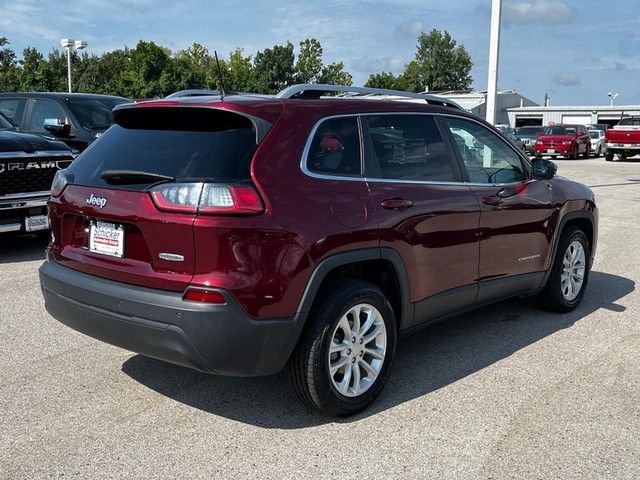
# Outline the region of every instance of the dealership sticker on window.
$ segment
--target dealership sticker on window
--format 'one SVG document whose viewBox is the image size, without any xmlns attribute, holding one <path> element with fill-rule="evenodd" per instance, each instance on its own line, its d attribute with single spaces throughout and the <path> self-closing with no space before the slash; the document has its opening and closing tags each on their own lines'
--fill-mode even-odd
<svg viewBox="0 0 640 480">
<path fill-rule="evenodd" d="M 119 224 L 96 221 L 90 225 L 89 251 L 97 253 L 117 257 L 123 257 L 124 249 L 124 226 Z"/>
</svg>

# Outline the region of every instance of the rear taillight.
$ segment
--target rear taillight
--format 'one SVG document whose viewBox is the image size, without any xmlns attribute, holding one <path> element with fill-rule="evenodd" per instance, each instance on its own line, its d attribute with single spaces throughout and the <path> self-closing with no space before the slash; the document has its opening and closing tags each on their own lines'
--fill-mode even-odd
<svg viewBox="0 0 640 480">
<path fill-rule="evenodd" d="M 54 197 L 59 197 L 63 192 L 67 186 L 73 182 L 73 176 L 68 170 L 64 169 L 57 171 L 52 182 L 51 191 L 51 195 Z"/>
<path fill-rule="evenodd" d="M 181 213 L 224 214 L 249 214 L 262 212 L 264 208 L 261 198 L 253 186 L 238 184 L 204 183 L 199 182 L 195 183 L 171 183 L 158 185 L 150 191 L 152 197 L 159 210 Z"/>
<path fill-rule="evenodd" d="M 184 294 L 183 299 L 187 301 L 214 304 L 225 304 L 226 301 L 223 295 L 219 292 L 214 290 L 198 289 L 189 288 Z"/>
</svg>

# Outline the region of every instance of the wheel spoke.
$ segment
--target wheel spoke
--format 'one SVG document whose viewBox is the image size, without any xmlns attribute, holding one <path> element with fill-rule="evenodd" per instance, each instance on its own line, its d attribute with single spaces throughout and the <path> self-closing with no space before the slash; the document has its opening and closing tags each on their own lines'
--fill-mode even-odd
<svg viewBox="0 0 640 480">
<path fill-rule="evenodd" d="M 362 326 L 359 331 L 359 335 L 362 336 L 366 334 L 367 332 L 371 327 L 375 321 L 377 317 L 377 311 L 372 309 L 371 309 L 367 311 L 367 318 L 363 325 Z"/>
<path fill-rule="evenodd" d="M 359 363 L 362 368 L 366 371 L 367 375 L 367 377 L 373 381 L 377 377 L 378 373 L 379 372 L 375 369 L 368 363 L 364 360 L 361 359 Z"/>
<path fill-rule="evenodd" d="M 350 340 L 353 334 L 351 327 L 348 321 L 347 316 L 349 314 L 347 314 L 343 316 L 338 324 L 338 327 L 343 331 L 345 338 L 349 337 L 349 341 Z"/>
<path fill-rule="evenodd" d="M 340 353 L 348 349 L 348 345 L 344 343 L 338 343 L 332 342 L 330 346 L 329 354 L 338 353 Z"/>
<path fill-rule="evenodd" d="M 383 360 L 384 358 L 384 353 L 379 351 L 378 349 L 369 348 L 365 348 L 364 350 L 365 354 L 368 354 L 374 358 L 379 360 Z"/>
<path fill-rule="evenodd" d="M 358 364 L 359 363 L 357 363 L 352 366 L 353 386 L 353 390 L 354 394 L 358 395 L 360 393 L 361 387 L 360 383 L 361 379 L 360 368 Z"/>
<path fill-rule="evenodd" d="M 360 331 L 360 323 L 361 325 L 360 316 L 362 311 L 362 307 L 363 306 L 359 305 L 357 307 L 352 310 L 353 322 L 352 330 L 352 334 L 355 335 Z"/>
<path fill-rule="evenodd" d="M 330 369 L 330 373 L 332 377 L 333 377 L 338 370 L 343 367 L 347 364 L 348 358 L 344 357 L 346 358 L 342 358 L 336 363 L 331 365 Z"/>
<path fill-rule="evenodd" d="M 348 392 L 352 374 L 352 363 L 346 363 L 344 371 L 344 375 L 342 381 L 335 385 L 342 394 L 346 395 Z"/>
<path fill-rule="evenodd" d="M 370 343 L 373 340 L 382 332 L 384 328 L 384 324 L 379 324 L 375 326 L 375 327 L 370 333 L 363 337 L 363 344 L 366 345 Z"/>
</svg>

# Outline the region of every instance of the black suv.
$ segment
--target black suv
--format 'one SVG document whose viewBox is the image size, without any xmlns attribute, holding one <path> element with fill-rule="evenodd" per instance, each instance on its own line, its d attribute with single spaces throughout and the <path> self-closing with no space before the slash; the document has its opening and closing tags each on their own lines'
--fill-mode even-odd
<svg viewBox="0 0 640 480">
<path fill-rule="evenodd" d="M 73 159 L 72 153 L 63 142 L 21 132 L 0 112 L 0 233 L 25 231 L 30 232 L 45 230 L 48 226 L 46 203 L 49 196 L 50 187 L 55 174 L 59 169 L 68 167 Z"/>
<path fill-rule="evenodd" d="M 112 124 L 112 109 L 117 105 L 130 102 L 126 98 L 114 96 L 78 93 L 50 93 L 31 92 L 27 93 L 0 93 L 0 111 L 23 131 L 28 133 L 53 135 L 66 143 L 75 154 L 79 153 L 85 149 Z"/>
</svg>

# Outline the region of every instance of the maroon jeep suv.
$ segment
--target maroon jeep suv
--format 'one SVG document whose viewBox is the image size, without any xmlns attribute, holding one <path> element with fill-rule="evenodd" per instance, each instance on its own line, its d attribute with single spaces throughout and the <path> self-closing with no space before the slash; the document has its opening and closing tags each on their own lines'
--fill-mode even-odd
<svg viewBox="0 0 640 480">
<path fill-rule="evenodd" d="M 210 373 L 240 376 L 272 374 L 288 366 L 294 389 L 304 403 L 330 415 L 349 415 L 366 408 L 380 392 L 390 373 L 401 332 L 409 332 L 476 307 L 515 296 L 538 295 L 542 307 L 564 313 L 576 307 L 584 296 L 597 239 L 597 211 L 592 192 L 584 185 L 555 176 L 555 164 L 542 158 L 531 161 L 490 125 L 446 100 L 435 96 L 330 85 L 296 85 L 271 98 L 248 95 L 211 96 L 175 95 L 166 99 L 115 107 L 113 126 L 54 179 L 49 205 L 52 239 L 39 275 L 48 312 L 59 321 L 87 335 L 141 354 Z"/>
</svg>

